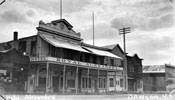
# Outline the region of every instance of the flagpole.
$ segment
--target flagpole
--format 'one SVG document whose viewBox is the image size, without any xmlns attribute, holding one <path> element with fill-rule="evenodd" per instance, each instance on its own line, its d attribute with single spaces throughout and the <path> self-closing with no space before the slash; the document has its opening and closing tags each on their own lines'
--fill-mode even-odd
<svg viewBox="0 0 175 100">
<path fill-rule="evenodd" d="M 95 38 L 94 33 L 94 10 L 92 13 L 93 25 L 93 45 L 95 45 L 95 41 L 94 36 Z"/>
<path fill-rule="evenodd" d="M 60 0 L 60 19 L 62 19 L 62 0 Z"/>
</svg>

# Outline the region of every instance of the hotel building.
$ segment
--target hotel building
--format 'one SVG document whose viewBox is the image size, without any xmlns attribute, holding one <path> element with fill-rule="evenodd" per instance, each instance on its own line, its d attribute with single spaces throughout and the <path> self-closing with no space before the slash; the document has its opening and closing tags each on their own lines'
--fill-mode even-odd
<svg viewBox="0 0 175 100">
<path fill-rule="evenodd" d="M 33 36 L 18 39 L 18 33 L 14 31 L 14 40 L 6 42 L 14 48 L 23 54 L 29 56 L 30 60 L 30 65 L 27 84 L 27 91 L 25 92 L 32 93 L 59 93 L 63 94 L 68 93 L 107 93 L 111 91 L 123 91 L 123 75 L 122 58 L 109 52 L 109 49 L 102 47 L 95 46 L 84 43 L 80 33 L 76 33 L 73 29 L 73 26 L 69 22 L 64 19 L 60 19 L 58 20 L 54 20 L 49 23 L 45 23 L 42 21 L 39 22 L 39 26 L 37 28 L 37 34 Z"/>
</svg>

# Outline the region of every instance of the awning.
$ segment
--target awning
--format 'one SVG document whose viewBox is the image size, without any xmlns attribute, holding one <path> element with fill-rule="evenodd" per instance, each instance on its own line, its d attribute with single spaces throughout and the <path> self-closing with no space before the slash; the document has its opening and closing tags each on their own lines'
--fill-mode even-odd
<svg viewBox="0 0 175 100">
<path fill-rule="evenodd" d="M 52 45 L 56 47 L 60 47 L 74 50 L 84 52 L 89 52 L 87 51 L 80 47 L 82 46 L 70 43 L 65 42 L 55 38 L 53 36 L 44 34 L 40 34 L 41 37 L 46 41 Z"/>
<path fill-rule="evenodd" d="M 83 48 L 84 48 L 90 51 L 95 54 L 103 56 L 114 57 L 112 58 L 122 59 L 122 58 L 111 53 L 107 51 L 97 49 L 86 47 L 83 46 Z"/>
</svg>

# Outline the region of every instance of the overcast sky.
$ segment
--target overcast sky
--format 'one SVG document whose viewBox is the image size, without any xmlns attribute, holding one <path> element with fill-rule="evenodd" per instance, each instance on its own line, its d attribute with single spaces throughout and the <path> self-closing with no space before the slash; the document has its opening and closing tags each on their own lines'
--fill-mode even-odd
<svg viewBox="0 0 175 100">
<path fill-rule="evenodd" d="M 159 65 L 167 63 L 175 64 L 175 23 L 175 15 L 174 4 L 168 0 L 63 0 L 63 17 L 74 26 L 74 30 L 81 33 L 81 37 L 83 38 L 86 43 L 92 44 L 92 11 L 94 11 L 95 17 L 95 45 L 100 46 L 115 44 L 119 44 L 123 49 L 123 36 L 118 34 L 118 29 L 125 27 L 131 27 L 131 33 L 126 35 L 126 49 L 130 56 L 136 53 L 143 59 L 143 65 Z M 60 18 L 59 10 L 60 12 L 59 3 L 60 0 L 6 0 L 5 4 L 0 5 L 0 42 L 4 42 L 8 40 L 12 40 L 14 31 L 19 31 L 19 38 L 33 35 L 37 34 L 36 28 L 40 20 L 42 20 L 46 23 Z"/>
</svg>

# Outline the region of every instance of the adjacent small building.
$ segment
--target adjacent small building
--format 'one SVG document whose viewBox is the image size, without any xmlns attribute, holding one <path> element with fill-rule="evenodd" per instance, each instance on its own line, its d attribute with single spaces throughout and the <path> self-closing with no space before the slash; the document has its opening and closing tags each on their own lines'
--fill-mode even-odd
<svg viewBox="0 0 175 100">
<path fill-rule="evenodd" d="M 155 65 L 143 66 L 143 86 L 144 86 L 143 90 L 146 91 L 170 91 L 174 89 L 175 89 L 175 76 L 174 71 L 175 73 L 175 66 L 170 65 L 166 64 L 164 65 Z"/>
<path fill-rule="evenodd" d="M 23 55 L 15 49 L 14 48 L 8 49 L 7 45 L 4 45 L 3 48 L 6 47 L 7 50 L 2 50 L 4 49 L 0 48 L 0 91 L 3 92 L 11 92 L 9 93 L 18 92 L 23 92 L 27 91 L 28 74 L 29 62 L 29 57 Z"/>
</svg>

